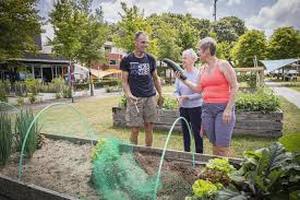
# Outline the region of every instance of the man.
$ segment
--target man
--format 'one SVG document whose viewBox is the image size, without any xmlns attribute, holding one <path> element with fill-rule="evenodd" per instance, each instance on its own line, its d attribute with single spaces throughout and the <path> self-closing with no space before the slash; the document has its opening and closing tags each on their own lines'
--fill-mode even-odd
<svg viewBox="0 0 300 200">
<path fill-rule="evenodd" d="M 133 144 L 138 144 L 138 140 L 139 130 L 141 126 L 144 126 L 145 132 L 145 142 L 146 146 L 152 146 L 153 138 L 153 124 L 156 120 L 157 116 L 157 112 L 156 108 L 157 104 L 156 97 L 156 89 L 158 93 L 158 100 L 159 104 L 162 104 L 163 100 L 160 83 L 156 68 L 156 62 L 153 56 L 145 52 L 145 51 L 149 44 L 148 36 L 143 32 L 138 32 L 135 34 L 134 43 L 135 47 L 134 51 L 122 59 L 120 66 L 122 73 L 122 84 L 127 100 L 126 118 L 127 126 L 131 127 L 131 131 L 130 142 Z"/>
</svg>

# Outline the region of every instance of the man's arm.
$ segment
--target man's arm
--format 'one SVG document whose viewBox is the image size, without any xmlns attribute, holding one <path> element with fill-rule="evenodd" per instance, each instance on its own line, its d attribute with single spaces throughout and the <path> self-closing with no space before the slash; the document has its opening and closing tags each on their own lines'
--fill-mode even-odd
<svg viewBox="0 0 300 200">
<path fill-rule="evenodd" d="M 133 100 L 137 100 L 137 98 L 136 97 L 132 95 L 128 82 L 128 72 L 126 71 L 122 71 L 122 85 L 125 95 L 127 98 L 128 99 Z"/>
<path fill-rule="evenodd" d="M 155 87 L 160 97 L 161 95 L 162 97 L 162 91 L 161 86 L 160 79 L 157 73 L 157 70 L 155 69 L 152 74 Z"/>
</svg>

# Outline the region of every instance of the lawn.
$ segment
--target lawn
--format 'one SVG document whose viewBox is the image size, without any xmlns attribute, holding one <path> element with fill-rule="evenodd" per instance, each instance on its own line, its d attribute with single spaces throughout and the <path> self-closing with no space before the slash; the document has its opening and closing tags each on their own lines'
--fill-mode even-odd
<svg viewBox="0 0 300 200">
<path fill-rule="evenodd" d="M 111 107 L 118 105 L 119 97 L 107 97 L 99 98 L 95 97 L 83 99 L 73 104 L 53 107 L 43 114 L 42 114 L 39 122 L 42 127 L 42 132 L 82 137 L 88 137 L 94 134 L 98 137 L 116 137 L 127 141 L 130 134 L 130 130 L 126 128 L 114 128 L 112 125 L 112 114 Z M 233 151 L 235 156 L 241 156 L 243 151 L 248 150 L 255 149 L 266 146 L 272 142 L 276 141 L 276 138 L 263 138 L 251 136 L 234 136 L 232 142 Z M 292 104 L 281 98 L 282 109 L 284 112 L 284 134 L 295 133 L 300 133 L 300 110 Z M 175 132 L 172 136 L 169 143 L 168 148 L 172 149 L 181 150 L 183 149 L 181 133 Z M 167 136 L 168 131 L 155 131 L 154 140 L 154 147 L 163 147 Z M 205 153 L 211 153 L 211 146 L 206 138 L 204 142 Z M 138 143 L 144 145 L 144 133 L 142 129 Z M 77 109 L 79 113 L 74 111 L 71 106 Z"/>
<path fill-rule="evenodd" d="M 299 86 L 297 87 L 289 87 L 292 89 L 296 91 L 300 92 L 300 87 Z"/>
</svg>

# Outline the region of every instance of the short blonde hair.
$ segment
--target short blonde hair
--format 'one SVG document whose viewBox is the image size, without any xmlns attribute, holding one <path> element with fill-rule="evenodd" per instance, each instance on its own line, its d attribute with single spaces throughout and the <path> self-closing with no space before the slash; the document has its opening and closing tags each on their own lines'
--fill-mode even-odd
<svg viewBox="0 0 300 200">
<path fill-rule="evenodd" d="M 196 61 L 198 58 L 198 57 L 195 51 L 191 48 L 189 49 L 187 49 L 182 52 L 182 56 L 188 55 L 189 56 L 194 60 Z"/>
<path fill-rule="evenodd" d="M 199 43 L 199 45 L 200 49 L 207 50 L 205 49 L 209 49 L 210 54 L 213 56 L 217 55 L 216 54 L 217 44 L 215 40 L 216 39 L 214 39 L 211 37 L 206 37 L 202 39 Z"/>
</svg>

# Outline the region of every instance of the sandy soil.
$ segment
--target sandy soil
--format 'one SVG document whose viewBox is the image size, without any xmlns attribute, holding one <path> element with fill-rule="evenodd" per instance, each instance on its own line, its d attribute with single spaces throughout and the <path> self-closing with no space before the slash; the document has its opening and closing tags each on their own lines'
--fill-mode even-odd
<svg viewBox="0 0 300 200">
<path fill-rule="evenodd" d="M 89 144 L 80 145 L 65 141 L 57 141 L 45 139 L 43 147 L 35 152 L 33 156 L 30 160 L 25 160 L 25 162 L 22 181 L 36 185 L 83 199 L 99 199 L 97 193 L 92 187 L 90 183 L 90 179 L 92 171 L 92 166 L 90 157 L 91 145 Z M 191 194 L 191 186 L 197 178 L 197 174 L 199 174 L 199 168 L 191 168 L 193 166 L 173 161 L 165 161 L 163 167 L 161 178 L 163 186 L 159 193 L 159 199 L 184 199 L 185 196 Z M 156 174 L 159 164 L 160 158 L 155 156 L 143 155 L 137 152 L 135 155 L 137 163 L 144 169 L 147 174 L 152 175 Z M 18 169 L 19 154 L 15 153 L 4 168 L 0 169 L 0 174 L 2 174 L 17 179 Z"/>
</svg>

